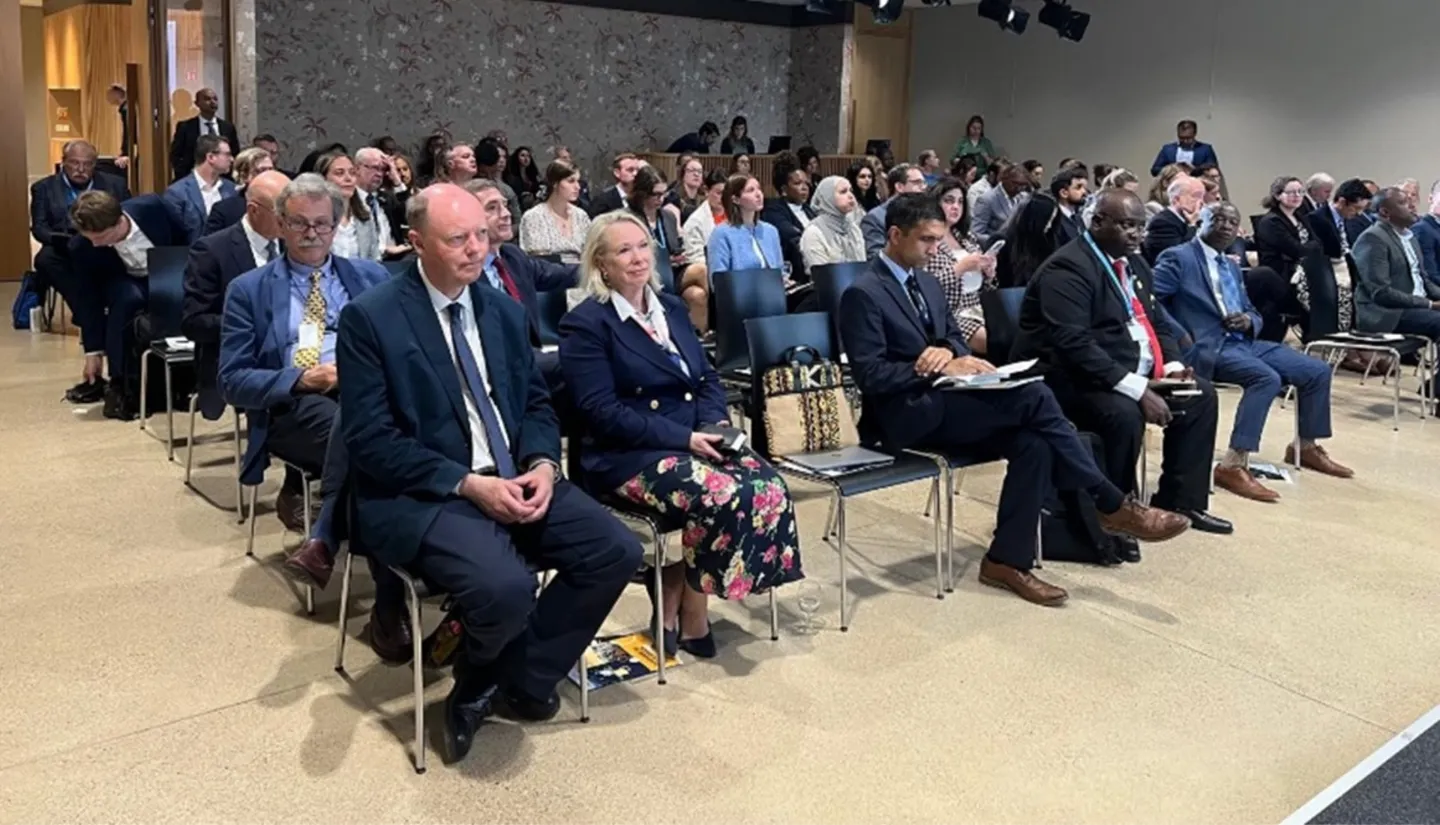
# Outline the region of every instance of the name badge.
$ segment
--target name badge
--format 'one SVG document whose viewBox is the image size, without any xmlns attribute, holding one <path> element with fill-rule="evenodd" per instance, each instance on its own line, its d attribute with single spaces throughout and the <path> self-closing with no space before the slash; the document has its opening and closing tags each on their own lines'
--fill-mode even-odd
<svg viewBox="0 0 1440 825">
<path fill-rule="evenodd" d="M 1131 321 L 1128 325 L 1129 332 L 1133 340 L 1143 345 L 1144 351 L 1148 353 L 1149 349 L 1149 335 L 1143 326 L 1137 321 Z"/>
<path fill-rule="evenodd" d="M 299 326 L 297 347 L 303 349 L 319 348 L 321 345 L 321 336 L 318 324 L 306 322 Z"/>
</svg>

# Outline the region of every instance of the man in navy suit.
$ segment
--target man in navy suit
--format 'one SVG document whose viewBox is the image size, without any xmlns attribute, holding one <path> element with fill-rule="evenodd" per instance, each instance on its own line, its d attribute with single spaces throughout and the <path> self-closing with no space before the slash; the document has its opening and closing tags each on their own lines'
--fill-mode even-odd
<svg viewBox="0 0 1440 825">
<path fill-rule="evenodd" d="M 1258 450 L 1268 411 L 1285 383 L 1297 387 L 1302 466 L 1345 479 L 1354 473 L 1330 459 L 1317 440 L 1331 436 L 1330 396 L 1331 370 L 1327 363 L 1292 350 L 1283 344 L 1256 339 L 1263 322 L 1247 296 L 1239 266 L 1225 252 L 1238 236 L 1242 218 L 1236 207 L 1223 201 L 1204 209 L 1199 238 L 1162 252 L 1153 271 L 1153 292 L 1194 342 L 1182 358 L 1202 378 L 1241 385 L 1244 391 L 1236 412 L 1229 448 L 1214 472 L 1214 485 L 1246 498 L 1266 502 L 1278 500 L 1279 494 L 1261 484 L 1249 471 L 1249 454 Z M 1286 462 L 1296 462 L 1293 444 L 1286 449 Z"/>
<path fill-rule="evenodd" d="M 407 221 L 418 260 L 414 268 L 353 301 L 342 314 L 338 357 L 342 373 L 343 434 L 351 459 L 357 523 L 352 538 L 383 564 L 408 566 L 454 599 L 466 633 L 454 667 L 455 683 L 445 705 L 445 746 L 450 761 L 463 759 L 498 693 L 522 719 L 551 719 L 560 707 L 555 687 L 585 650 L 643 557 L 637 540 L 598 504 L 559 476 L 560 438 L 546 387 L 527 341 L 529 324 L 520 305 L 478 284 L 489 248 L 488 221 L 478 199 L 458 186 L 440 183 L 414 195 L 407 204 Z M 533 566 L 558 572 L 537 600 Z"/>
<path fill-rule="evenodd" d="M 1059 605 L 1069 594 L 1032 575 L 1037 527 L 1045 497 L 1051 489 L 1090 491 L 1107 529 L 1145 540 L 1163 540 L 1179 534 L 1190 526 L 1183 517 L 1138 504 L 1106 479 L 1047 388 L 1038 382 L 1002 391 L 949 391 L 933 388 L 936 378 L 994 372 L 995 367 L 971 354 L 947 309 L 938 281 L 922 269 L 947 228 L 939 202 L 926 194 L 903 194 L 891 200 L 887 212 L 887 243 L 866 272 L 842 295 L 840 329 L 851 369 L 862 396 L 861 438 L 889 449 L 966 450 L 1005 457 L 1009 464 L 999 506 L 995 536 L 978 572 L 981 583 L 1008 590 L 1035 604 Z"/>
<path fill-rule="evenodd" d="M 123 202 L 130 198 L 128 186 L 122 178 L 95 171 L 98 156 L 94 146 L 82 139 L 64 144 L 60 172 L 37 181 L 30 189 L 31 234 L 41 247 L 34 260 L 34 269 L 38 277 L 37 292 L 48 286 L 55 289 L 69 306 L 77 324 L 83 330 L 87 321 L 85 314 L 89 307 L 99 304 L 98 291 L 86 274 L 72 266 L 70 247 L 76 235 L 70 215 L 71 207 L 82 193 L 93 191 L 108 192 L 115 200 Z M 93 364 L 88 358 L 84 379 L 67 393 L 67 398 L 77 403 L 92 403 L 103 398 L 105 389 L 98 352 L 104 344 L 93 340 L 85 352 L 97 352 Z"/>
<path fill-rule="evenodd" d="M 1072 166 L 1061 169 L 1051 180 L 1050 191 L 1058 206 L 1059 214 L 1056 218 L 1056 230 L 1057 244 L 1062 245 L 1071 241 L 1083 234 L 1084 230 L 1082 215 L 1083 208 L 1088 198 L 1088 174 L 1084 166 Z"/>
<path fill-rule="evenodd" d="M 237 224 L 246 213 L 248 208 L 244 187 L 237 187 L 232 193 L 216 202 L 209 212 L 204 223 L 201 236 L 210 235 Z"/>
<path fill-rule="evenodd" d="M 164 194 L 165 206 L 170 210 L 173 223 L 181 230 L 186 244 L 192 244 L 202 236 L 209 213 L 222 199 L 234 195 L 235 184 L 223 176 L 230 172 L 233 160 L 231 145 L 222 138 L 202 135 L 196 143 L 196 157 L 193 172 L 173 183 Z"/>
<path fill-rule="evenodd" d="M 1353 243 L 1369 224 L 1356 219 L 1367 211 L 1373 195 L 1363 181 L 1356 177 L 1342 182 L 1333 191 L 1330 201 L 1319 205 L 1304 219 L 1312 235 L 1320 244 L 1326 256 L 1331 259 L 1349 258 Z"/>
<path fill-rule="evenodd" d="M 1186 163 L 1193 167 L 1211 164 L 1219 166 L 1218 158 L 1212 146 L 1196 140 L 1197 126 L 1193 120 L 1182 120 L 1177 125 L 1177 141 L 1165 144 L 1158 153 L 1150 171 L 1152 177 L 1156 177 L 1165 166 L 1176 163 Z"/>
<path fill-rule="evenodd" d="M 110 382 L 105 391 L 105 417 L 132 420 L 138 403 L 137 387 L 127 385 L 132 321 L 148 304 L 148 250 L 176 243 L 168 213 L 158 196 L 144 194 L 121 203 L 107 192 L 92 191 L 81 194 L 71 208 L 71 220 L 80 237 L 71 242 L 71 265 L 89 281 L 88 297 L 80 297 L 85 310 L 76 312 L 86 358 L 86 379 L 99 376 L 101 354 L 108 363 Z"/>
<path fill-rule="evenodd" d="M 212 420 L 222 414 L 224 403 L 218 393 L 218 368 L 224 298 L 230 283 L 242 274 L 265 265 L 280 255 L 281 223 L 275 211 L 276 200 L 290 181 L 282 172 L 266 171 L 255 177 L 242 196 L 248 210 L 234 225 L 203 237 L 192 246 L 184 278 L 184 297 L 182 305 L 181 333 L 196 345 L 196 359 L 202 411 Z"/>
<path fill-rule="evenodd" d="M 861 221 L 861 226 L 866 248 L 867 257 L 873 260 L 886 244 L 886 216 L 889 203 L 901 194 L 910 193 L 923 193 L 926 187 L 923 173 L 918 166 L 906 163 L 902 163 L 890 169 L 886 177 L 892 195 L 891 199 L 878 205 L 865 214 Z"/>
<path fill-rule="evenodd" d="M 319 554 L 323 562 L 314 571 L 300 570 L 319 588 L 328 583 L 330 559 L 323 551 L 337 546 L 330 532 L 336 495 L 345 478 L 344 464 L 326 451 L 338 411 L 335 354 L 340 311 L 368 289 L 388 278 L 388 271 L 372 261 L 337 257 L 330 254 L 335 229 L 344 212 L 345 200 L 339 189 L 316 174 L 305 174 L 283 187 L 274 204 L 285 253 L 235 278 L 226 289 L 220 333 L 219 385 L 224 400 L 247 413 L 249 438 L 240 473 L 244 484 L 260 484 L 271 453 L 321 478 L 323 503 L 311 536 L 299 553 Z M 385 659 L 404 661 L 411 650 L 401 603 L 377 604 L 372 622 L 372 644 Z M 277 514 L 289 529 L 304 529 L 303 478 L 288 469 L 277 503 Z M 317 549 L 311 542 L 318 540 L 326 546 Z"/>
</svg>

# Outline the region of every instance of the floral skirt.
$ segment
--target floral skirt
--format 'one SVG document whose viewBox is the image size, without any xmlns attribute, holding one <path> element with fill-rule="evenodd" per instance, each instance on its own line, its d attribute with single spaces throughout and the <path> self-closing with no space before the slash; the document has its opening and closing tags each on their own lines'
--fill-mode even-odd
<svg viewBox="0 0 1440 825">
<path fill-rule="evenodd" d="M 802 579 L 797 530 L 793 505 L 784 481 L 772 467 L 751 453 L 746 453 L 718 463 L 688 454 L 667 457 L 622 485 L 616 492 L 622 497 L 663 514 L 685 513 L 682 542 L 689 586 L 701 593 L 732 599 Z"/>
</svg>

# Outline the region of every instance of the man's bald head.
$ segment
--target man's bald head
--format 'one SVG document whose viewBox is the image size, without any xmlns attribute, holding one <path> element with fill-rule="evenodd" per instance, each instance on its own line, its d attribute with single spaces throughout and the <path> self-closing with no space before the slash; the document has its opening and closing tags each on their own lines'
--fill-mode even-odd
<svg viewBox="0 0 1440 825">
<path fill-rule="evenodd" d="M 219 106 L 218 95 L 214 89 L 208 88 L 201 88 L 195 95 L 194 102 L 202 117 L 207 121 L 215 118 Z"/>
<path fill-rule="evenodd" d="M 1120 258 L 1138 249 L 1147 217 L 1143 204 L 1135 194 L 1124 189 L 1108 189 L 1102 191 L 1095 202 L 1093 216 L 1090 222 L 1090 230 L 1097 246 L 1112 258 Z"/>
<path fill-rule="evenodd" d="M 453 299 L 478 278 L 485 258 L 489 251 L 488 222 L 484 210 L 477 199 L 462 187 L 448 183 L 439 183 L 422 190 L 411 197 L 407 203 L 407 221 L 410 227 L 409 238 L 419 257 L 426 277 L 439 291 Z"/>
<path fill-rule="evenodd" d="M 275 205 L 276 199 L 290 182 L 290 178 L 282 172 L 271 170 L 260 173 L 250 180 L 246 188 L 246 216 L 253 230 L 271 241 L 281 235 L 281 227 Z"/>
</svg>

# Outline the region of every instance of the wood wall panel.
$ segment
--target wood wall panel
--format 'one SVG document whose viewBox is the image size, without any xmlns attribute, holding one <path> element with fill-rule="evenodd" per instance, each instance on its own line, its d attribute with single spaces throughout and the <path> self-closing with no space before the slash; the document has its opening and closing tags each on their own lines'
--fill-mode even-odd
<svg viewBox="0 0 1440 825">
<path fill-rule="evenodd" d="M 912 160 L 909 145 L 909 95 L 913 12 L 907 9 L 894 24 L 876 24 L 867 10 L 858 10 L 855 16 L 853 39 L 854 47 L 851 66 L 851 123 L 849 152 L 862 152 L 868 139 L 889 137 L 896 160 Z"/>
<path fill-rule="evenodd" d="M 13 115 L 21 107 L 12 105 L 10 117 L 0 118 L 0 280 L 7 281 L 19 280 L 30 265 L 30 245 L 28 235 L 28 182 L 26 158 L 26 135 L 24 118 Z M 0 99 L 16 102 L 24 100 L 24 74 L 23 70 L 21 8 L 19 0 L 0 0 Z"/>
<path fill-rule="evenodd" d="M 45 16 L 45 41 L 47 85 L 51 88 L 76 89 L 80 91 L 81 103 L 80 121 L 84 133 L 76 135 L 92 142 L 103 156 L 118 153 L 122 137 L 120 120 L 116 111 L 104 98 L 109 85 L 125 83 L 125 67 L 128 62 L 138 62 L 140 56 L 133 54 L 132 22 L 134 15 L 131 5 L 80 5 Z M 58 161 L 63 141 L 54 141 L 51 147 L 51 161 Z"/>
</svg>

